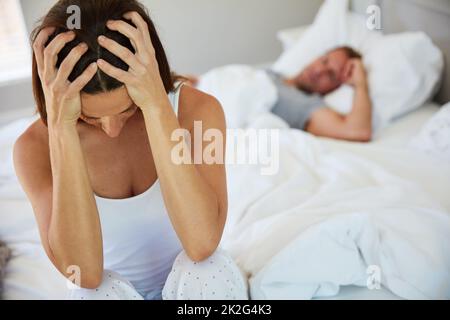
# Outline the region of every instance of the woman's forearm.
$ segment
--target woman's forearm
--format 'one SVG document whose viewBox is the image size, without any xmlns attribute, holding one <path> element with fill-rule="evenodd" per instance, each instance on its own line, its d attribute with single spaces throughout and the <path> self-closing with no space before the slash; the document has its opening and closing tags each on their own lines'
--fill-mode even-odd
<svg viewBox="0 0 450 320">
<path fill-rule="evenodd" d="M 168 211 L 173 225 L 187 253 L 195 260 L 203 259 L 215 250 L 220 241 L 222 234 L 219 222 L 220 211 L 217 197 L 214 191 L 201 175 L 194 164 L 185 164 L 177 165 L 171 157 L 173 148 L 181 142 L 171 140 L 172 133 L 180 127 L 178 120 L 170 105 L 169 101 L 163 103 L 165 107 L 151 108 L 143 112 L 149 139 L 158 175 Z"/>
<path fill-rule="evenodd" d="M 101 230 L 99 216 L 77 130 L 75 124 L 65 125 L 49 125 L 49 143 L 53 185 L 52 212 L 48 236 L 49 245 L 58 268 L 63 274 L 69 276 L 71 266 L 79 268 L 82 287 L 95 287 L 102 278 L 103 266 L 103 254 Z"/>
</svg>

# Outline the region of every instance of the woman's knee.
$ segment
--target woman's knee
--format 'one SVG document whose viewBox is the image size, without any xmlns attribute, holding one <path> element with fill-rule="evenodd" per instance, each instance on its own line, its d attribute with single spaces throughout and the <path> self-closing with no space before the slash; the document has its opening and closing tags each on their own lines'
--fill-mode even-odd
<svg viewBox="0 0 450 320">
<path fill-rule="evenodd" d="M 175 260 L 171 271 L 167 279 L 163 292 L 163 299 L 171 300 L 182 299 L 231 299 L 248 299 L 248 284 L 245 276 L 227 252 L 219 248 L 216 252 L 207 259 L 201 262 L 195 262 L 190 259 L 184 251 L 179 254 Z"/>
<path fill-rule="evenodd" d="M 73 286 L 69 291 L 67 298 L 71 300 L 143 300 L 142 296 L 136 291 L 129 281 L 126 280 L 117 273 L 106 269 L 103 274 L 103 278 L 99 287 L 95 289 L 86 289 Z"/>
</svg>

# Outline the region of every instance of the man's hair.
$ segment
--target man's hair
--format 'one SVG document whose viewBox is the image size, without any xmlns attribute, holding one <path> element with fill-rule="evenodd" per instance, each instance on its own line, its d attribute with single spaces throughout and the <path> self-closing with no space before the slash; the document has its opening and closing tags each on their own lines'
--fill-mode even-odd
<svg viewBox="0 0 450 320">
<path fill-rule="evenodd" d="M 348 46 L 340 46 L 342 47 L 338 47 L 330 51 L 330 52 L 335 51 L 342 50 L 347 54 L 348 58 L 353 59 L 362 59 L 362 54 L 357 51 L 354 49 Z"/>
</svg>

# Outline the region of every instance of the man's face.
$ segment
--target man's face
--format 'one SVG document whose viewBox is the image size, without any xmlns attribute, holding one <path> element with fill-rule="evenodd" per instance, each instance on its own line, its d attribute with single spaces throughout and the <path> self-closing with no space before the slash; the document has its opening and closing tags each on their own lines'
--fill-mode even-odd
<svg viewBox="0 0 450 320">
<path fill-rule="evenodd" d="M 308 66 L 297 76 L 296 81 L 298 87 L 303 90 L 313 93 L 317 93 L 323 95 L 330 93 L 342 85 L 346 80 L 344 77 L 344 70 L 350 59 L 344 50 L 339 50 L 339 49 L 330 52 L 318 58 Z"/>
</svg>

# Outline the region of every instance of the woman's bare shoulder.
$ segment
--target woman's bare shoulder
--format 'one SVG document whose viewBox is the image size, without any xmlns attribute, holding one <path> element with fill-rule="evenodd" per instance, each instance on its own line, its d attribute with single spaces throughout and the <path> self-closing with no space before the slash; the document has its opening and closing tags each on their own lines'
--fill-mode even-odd
<svg viewBox="0 0 450 320">
<path fill-rule="evenodd" d="M 181 89 L 179 101 L 179 116 L 181 122 L 186 122 L 191 124 L 195 121 L 199 121 L 210 122 L 218 124 L 225 121 L 224 111 L 219 101 L 214 97 L 191 86 L 185 85 Z"/>
<path fill-rule="evenodd" d="M 41 144 L 45 142 L 45 140 L 48 140 L 48 132 L 47 128 L 44 124 L 40 119 L 39 119 L 35 121 L 22 133 L 17 141 L 21 143 L 29 146 L 30 143 L 35 144 Z"/>
<path fill-rule="evenodd" d="M 19 137 L 16 141 L 14 147 L 14 161 L 16 164 L 25 164 L 29 161 L 33 161 L 33 162 L 41 160 L 48 162 L 49 155 L 48 140 L 48 132 L 47 128 L 42 121 L 38 119 L 29 126 Z"/>
</svg>

